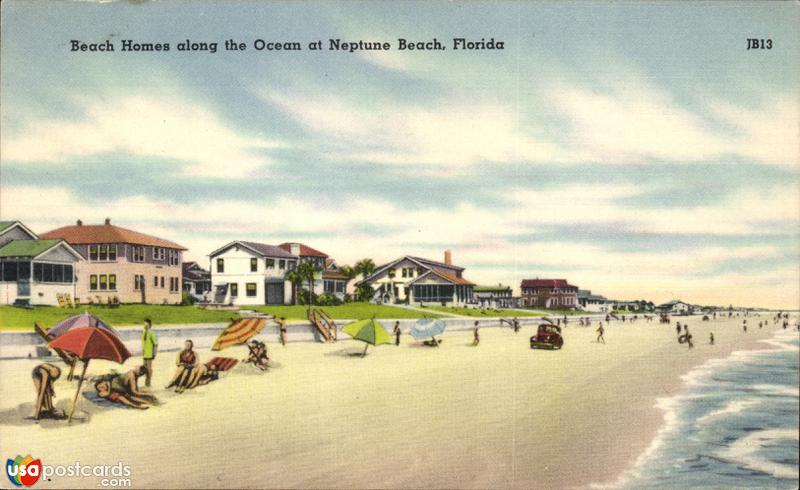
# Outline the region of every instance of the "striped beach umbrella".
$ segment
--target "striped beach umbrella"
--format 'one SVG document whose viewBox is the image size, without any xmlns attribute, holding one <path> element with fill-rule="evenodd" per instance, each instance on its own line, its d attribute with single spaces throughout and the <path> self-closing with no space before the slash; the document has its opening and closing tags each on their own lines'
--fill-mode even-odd
<svg viewBox="0 0 800 490">
<path fill-rule="evenodd" d="M 266 323 L 265 319 L 261 318 L 249 318 L 243 319 L 235 320 L 220 333 L 212 348 L 213 351 L 218 351 L 228 347 L 243 344 L 262 331 Z"/>
<path fill-rule="evenodd" d="M 446 323 L 439 319 L 423 318 L 416 321 L 415 324 L 410 331 L 411 336 L 416 339 L 420 339 L 434 337 L 443 333 L 446 327 Z"/>
</svg>

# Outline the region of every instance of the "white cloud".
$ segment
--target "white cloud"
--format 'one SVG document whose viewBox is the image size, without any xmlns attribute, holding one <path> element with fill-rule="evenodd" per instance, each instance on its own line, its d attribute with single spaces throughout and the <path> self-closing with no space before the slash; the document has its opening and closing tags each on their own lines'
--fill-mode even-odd
<svg viewBox="0 0 800 490">
<path fill-rule="evenodd" d="M 75 120 L 40 120 L 31 122 L 17 134 L 3 134 L 2 153 L 4 161 L 37 162 L 61 162 L 70 159 L 115 152 L 135 156 L 177 160 L 180 172 L 184 174 L 224 178 L 239 178 L 248 176 L 259 166 L 270 163 L 266 157 L 256 154 L 260 150 L 278 147 L 276 142 L 241 135 L 227 126 L 212 112 L 196 103 L 178 98 L 153 97 L 142 95 L 132 95 L 101 100 L 83 100 L 85 111 L 83 117 Z"/>
</svg>

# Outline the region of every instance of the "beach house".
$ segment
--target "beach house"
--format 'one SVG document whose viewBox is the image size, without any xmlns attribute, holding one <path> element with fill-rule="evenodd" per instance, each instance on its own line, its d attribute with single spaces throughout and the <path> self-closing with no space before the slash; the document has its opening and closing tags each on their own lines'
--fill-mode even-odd
<svg viewBox="0 0 800 490">
<path fill-rule="evenodd" d="M 285 250 L 278 246 L 249 241 L 235 240 L 210 253 L 212 300 L 216 304 L 240 305 L 289 304 L 292 298 L 292 284 L 286 280 L 286 272 L 296 269 L 301 257 Z"/>
<path fill-rule="evenodd" d="M 211 272 L 201 267 L 196 261 L 182 262 L 182 287 L 184 292 L 189 294 L 196 300 L 201 301 L 205 301 L 209 299 L 209 294 L 211 290 Z"/>
<path fill-rule="evenodd" d="M 580 309 L 587 312 L 595 312 L 604 313 L 612 311 L 611 305 L 606 297 L 599 295 L 595 295 L 591 293 L 591 290 L 582 290 L 578 289 L 577 296 L 578 304 Z"/>
<path fill-rule="evenodd" d="M 182 275 L 181 263 L 182 253 L 186 248 L 174 242 L 112 224 L 108 217 L 102 225 L 86 225 L 79 219 L 75 225 L 62 227 L 42 234 L 41 238 L 65 240 L 85 259 L 79 263 L 77 270 L 78 284 L 76 293 L 84 303 L 92 301 L 106 303 L 111 299 L 124 303 L 177 304 L 181 303 Z"/>
<path fill-rule="evenodd" d="M 463 277 L 464 268 L 452 264 L 452 254 L 449 249 L 444 255 L 444 263 L 410 255 L 401 257 L 376 268 L 375 272 L 357 283 L 369 285 L 374 290 L 373 301 L 384 303 L 434 303 L 464 305 L 474 302 L 474 284 Z"/>
<path fill-rule="evenodd" d="M 578 287 L 568 283 L 566 279 L 537 279 L 526 279 L 522 280 L 520 285 L 522 306 L 526 307 L 552 309 L 575 309 L 579 306 L 577 297 Z"/>
<path fill-rule="evenodd" d="M 82 259 L 81 255 L 65 241 L 56 239 L 42 239 L 19 221 L 2 221 L 0 225 L 0 304 L 33 305 L 59 305 L 58 297 L 68 295 L 71 301 L 77 296 L 76 267 Z"/>
<path fill-rule="evenodd" d="M 693 307 L 689 304 L 679 300 L 673 300 L 669 302 L 660 305 L 655 309 L 662 313 L 670 314 L 675 315 L 691 315 L 693 312 Z"/>
<path fill-rule="evenodd" d="M 500 284 L 496 286 L 475 286 L 473 289 L 473 295 L 474 299 L 481 308 L 511 308 L 516 306 L 516 301 L 513 297 L 513 291 L 511 287 Z"/>
<path fill-rule="evenodd" d="M 325 253 L 302 243 L 292 242 L 287 242 L 277 245 L 283 250 L 299 257 L 299 263 L 308 262 L 312 263 L 320 273 L 313 283 L 313 290 L 315 295 L 328 294 L 334 296 L 340 300 L 344 300 L 347 278 L 340 270 L 336 262 Z"/>
</svg>

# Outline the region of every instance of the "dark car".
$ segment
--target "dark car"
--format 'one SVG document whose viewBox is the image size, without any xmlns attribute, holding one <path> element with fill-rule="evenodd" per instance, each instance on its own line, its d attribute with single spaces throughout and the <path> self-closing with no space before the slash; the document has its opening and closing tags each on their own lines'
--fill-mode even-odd
<svg viewBox="0 0 800 490">
<path fill-rule="evenodd" d="M 530 338 L 530 343 L 531 349 L 543 348 L 556 349 L 561 349 L 563 345 L 563 338 L 561 334 L 561 328 L 558 326 L 550 324 L 539 324 L 537 333 Z"/>
</svg>

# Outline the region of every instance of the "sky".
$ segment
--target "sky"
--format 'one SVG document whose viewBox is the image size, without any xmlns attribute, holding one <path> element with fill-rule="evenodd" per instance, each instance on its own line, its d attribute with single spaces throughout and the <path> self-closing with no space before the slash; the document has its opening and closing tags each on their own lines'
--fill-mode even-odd
<svg viewBox="0 0 800 490">
<path fill-rule="evenodd" d="M 208 264 L 208 253 L 235 238 L 274 244 L 297 240 L 327 253 L 344 265 L 368 256 L 379 264 L 407 254 L 441 260 L 447 248 L 473 283 L 518 285 L 522 278 L 559 278 L 614 299 L 681 300 L 703 304 L 800 308 L 800 29 L 800 3 L 566 2 L 107 2 L 17 0 L 2 2 L 0 93 L 0 218 L 21 220 L 38 233 L 76 222 L 99 223 L 109 216 L 114 224 L 176 241 L 189 249 L 184 258 Z M 328 39 L 391 42 L 391 51 L 328 51 Z M 177 43 L 243 41 L 246 51 L 178 52 Z M 455 37 L 504 41 L 504 50 L 451 50 Z M 170 43 L 170 52 L 120 52 L 124 40 Z M 441 40 L 445 51 L 397 51 L 398 38 L 414 41 Z M 302 52 L 256 51 L 254 40 L 301 42 Z M 71 41 L 116 44 L 114 53 L 70 52 Z M 747 38 L 772 39 L 771 50 L 747 50 Z M 324 51 L 309 51 L 307 43 L 322 39 Z"/>
</svg>

